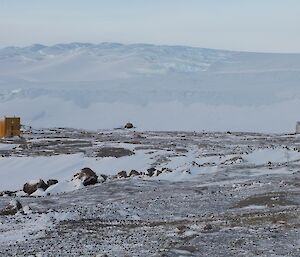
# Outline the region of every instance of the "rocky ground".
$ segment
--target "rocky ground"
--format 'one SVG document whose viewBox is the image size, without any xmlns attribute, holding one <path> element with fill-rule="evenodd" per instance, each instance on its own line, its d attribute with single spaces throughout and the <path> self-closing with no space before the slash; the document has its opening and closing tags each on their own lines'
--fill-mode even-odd
<svg viewBox="0 0 300 257">
<path fill-rule="evenodd" d="M 0 209 L 5 209 L 12 200 L 18 199 L 22 205 L 15 215 L 0 215 L 0 256 L 159 256 L 300 256 L 300 138 L 296 135 L 270 135 L 254 133 L 245 133 L 145 132 L 126 130 L 118 130 L 94 132 L 60 128 L 59 129 L 27 131 L 22 139 L 2 140 L 2 143 L 13 143 L 19 146 L 9 150 L 1 150 L 2 158 L 37 156 L 47 156 L 82 153 L 86 156 L 94 158 L 134 156 L 140 151 L 156 152 L 149 167 L 159 170 L 167 166 L 168 172 L 149 176 L 148 171 L 138 171 L 141 175 L 127 178 L 109 177 L 105 182 L 87 186 L 71 192 L 41 196 L 7 195 L 0 197 Z M 266 150 L 284 151 L 284 157 L 274 160 L 268 159 Z M 175 166 L 172 160 L 184 158 L 184 165 Z M 251 154 L 256 154 L 260 149 L 262 154 L 252 160 Z M 129 150 L 123 145 L 133 145 Z"/>
</svg>

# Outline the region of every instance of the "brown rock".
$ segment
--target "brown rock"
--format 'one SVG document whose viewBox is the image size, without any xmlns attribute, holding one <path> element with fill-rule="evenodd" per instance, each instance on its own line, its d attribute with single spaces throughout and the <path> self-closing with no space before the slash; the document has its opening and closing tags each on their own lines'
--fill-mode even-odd
<svg viewBox="0 0 300 257">
<path fill-rule="evenodd" d="M 123 128 L 130 129 L 134 127 L 132 123 L 129 122 L 125 124 L 127 125 L 123 126 L 125 127 Z"/>
<path fill-rule="evenodd" d="M 96 156 L 99 157 L 114 157 L 118 158 L 126 156 L 130 156 L 135 154 L 134 152 L 128 149 L 116 147 L 104 147 L 100 149 L 99 149 Z"/>
<path fill-rule="evenodd" d="M 0 215 L 15 215 L 18 211 L 22 209 L 22 205 L 18 200 L 14 200 L 10 202 L 9 205 L 4 208 L 5 209 L 0 210 Z"/>
<path fill-rule="evenodd" d="M 93 185 L 97 183 L 98 181 L 98 177 L 96 173 L 92 170 L 89 168 L 83 168 L 80 172 L 74 175 L 74 179 L 78 179 L 81 180 L 84 186 Z"/>
<path fill-rule="evenodd" d="M 23 191 L 29 195 L 30 195 L 36 191 L 37 189 L 41 189 L 45 191 L 48 187 L 48 186 L 41 178 L 40 180 L 34 183 L 28 183 L 30 182 L 25 183 L 23 187 Z"/>
</svg>

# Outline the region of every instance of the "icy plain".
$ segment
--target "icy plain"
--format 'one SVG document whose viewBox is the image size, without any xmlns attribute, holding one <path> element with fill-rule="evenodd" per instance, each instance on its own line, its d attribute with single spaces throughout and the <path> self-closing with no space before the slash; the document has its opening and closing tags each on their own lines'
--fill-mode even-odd
<svg viewBox="0 0 300 257">
<path fill-rule="evenodd" d="M 20 115 L 24 124 L 36 127 L 55 127 L 59 126 L 89 129 L 109 129 L 119 127 L 130 121 L 143 130 L 227 131 L 278 132 L 293 132 L 296 122 L 299 118 L 300 98 L 300 54 L 275 54 L 236 52 L 179 46 L 161 46 L 141 44 L 125 45 L 112 43 L 92 44 L 73 43 L 50 46 L 34 45 L 25 48 L 11 47 L 0 49 L 0 115 Z"/>
</svg>

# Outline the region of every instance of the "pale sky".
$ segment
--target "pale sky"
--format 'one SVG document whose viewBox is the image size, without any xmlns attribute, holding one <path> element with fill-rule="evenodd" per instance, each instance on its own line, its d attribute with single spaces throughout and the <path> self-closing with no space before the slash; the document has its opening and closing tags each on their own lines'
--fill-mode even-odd
<svg viewBox="0 0 300 257">
<path fill-rule="evenodd" d="M 36 43 L 50 45 L 58 43 L 81 42 L 99 43 L 104 42 L 137 43 L 146 43 L 176 45 L 185 45 L 211 48 L 237 50 L 265 52 L 300 52 L 300 0 L 0 0 L 0 47 L 11 46 L 24 46 Z"/>
</svg>

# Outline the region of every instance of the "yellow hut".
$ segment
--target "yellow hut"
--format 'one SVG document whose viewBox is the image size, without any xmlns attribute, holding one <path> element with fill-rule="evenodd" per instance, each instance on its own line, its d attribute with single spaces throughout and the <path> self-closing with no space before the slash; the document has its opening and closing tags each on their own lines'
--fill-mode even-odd
<svg viewBox="0 0 300 257">
<path fill-rule="evenodd" d="M 7 137 L 9 137 L 20 136 L 21 132 L 21 127 L 20 118 L 18 117 L 5 117 L 0 119 L 0 138 Z"/>
</svg>

